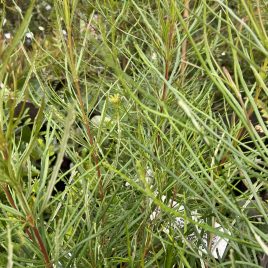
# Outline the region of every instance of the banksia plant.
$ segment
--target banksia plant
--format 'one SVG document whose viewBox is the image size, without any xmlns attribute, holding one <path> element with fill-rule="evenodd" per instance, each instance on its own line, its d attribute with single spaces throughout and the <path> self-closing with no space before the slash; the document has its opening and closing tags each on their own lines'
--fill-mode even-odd
<svg viewBox="0 0 268 268">
<path fill-rule="evenodd" d="M 4 1 L 0 6 L 0 184 L 1 188 L 0 253 L 0 267 L 11 267 L 266 267 L 268 262 L 267 231 L 267 154 L 267 118 L 268 10 L 266 1 L 193 1 L 189 0 L 155 1 L 65 1 Z"/>
</svg>

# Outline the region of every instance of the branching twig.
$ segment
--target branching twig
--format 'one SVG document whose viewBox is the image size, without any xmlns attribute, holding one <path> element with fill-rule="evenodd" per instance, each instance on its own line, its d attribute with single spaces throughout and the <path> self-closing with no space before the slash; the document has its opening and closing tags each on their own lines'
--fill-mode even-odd
<svg viewBox="0 0 268 268">
<path fill-rule="evenodd" d="M 48 253 L 42 238 L 38 229 L 36 226 L 32 213 L 28 214 L 25 221 L 29 224 L 33 231 L 38 243 L 40 251 L 41 251 L 44 258 L 45 263 L 47 268 L 51 268 L 53 267 L 50 261 Z M 8 200 L 10 204 L 15 210 L 19 210 L 16 205 L 14 200 L 10 192 L 9 187 L 6 183 L 3 187 L 3 189 Z M 31 234 L 29 228 L 26 228 L 25 233 L 27 234 L 31 241 L 33 241 L 33 239 Z M 8 154 L 6 149 L 4 154 L 3 152 L 4 157 L 4 161 L 7 161 L 8 159 Z"/>
<path fill-rule="evenodd" d="M 180 73 L 181 83 L 183 84 L 184 82 L 185 74 L 187 66 L 187 39 L 186 36 L 182 44 L 181 51 L 181 56 Z M 187 23 L 189 16 L 189 8 L 190 0 L 185 0 L 184 5 L 185 8 L 184 9 L 183 17 L 186 22 L 187 27 L 188 25 L 188 23 Z"/>
<path fill-rule="evenodd" d="M 175 24 L 172 17 L 172 21 L 170 22 L 169 23 L 169 29 L 168 36 L 166 42 L 165 62 L 165 72 L 164 74 L 165 80 L 163 84 L 161 100 L 164 102 L 166 101 L 168 93 L 167 87 L 167 83 L 166 83 L 169 79 L 169 72 L 171 57 L 171 51 L 174 34 L 175 28 Z M 156 139 L 156 143 L 158 148 L 159 147 L 161 138 L 160 137 L 160 133 L 158 133 Z M 160 112 L 163 112 L 163 108 L 161 105 L 160 110 Z"/>
<path fill-rule="evenodd" d="M 173 20 L 170 24 L 168 36 L 166 44 L 166 48 L 165 63 L 165 75 L 164 73 L 165 80 L 163 86 L 161 101 L 165 101 L 167 97 L 167 86 L 166 81 L 170 80 L 169 79 L 169 71 L 171 58 L 170 56 L 171 52 L 170 51 L 172 47 L 172 43 L 174 35 L 175 26 Z M 161 110 L 162 112 L 162 107 Z"/>
<path fill-rule="evenodd" d="M 75 88 L 82 114 L 82 120 L 85 126 L 87 134 L 90 144 L 93 148 L 92 158 L 96 166 L 96 170 L 99 181 L 99 194 L 101 201 L 104 197 L 103 182 L 102 183 L 101 173 L 99 165 L 99 161 L 98 156 L 94 148 L 94 141 L 93 137 L 91 133 L 91 127 L 90 129 L 89 119 L 85 110 L 80 88 L 79 79 L 76 68 L 75 63 L 74 48 L 72 37 L 72 33 L 71 26 L 67 24 L 68 39 L 67 37 L 68 46 L 68 50 L 70 58 L 70 67 L 73 78 Z"/>
<path fill-rule="evenodd" d="M 33 231 L 38 243 L 40 251 L 42 252 L 44 259 L 47 268 L 52 268 L 52 265 L 50 261 L 48 253 L 41 236 L 39 231 L 35 224 L 35 223 L 32 216 L 27 216 L 26 222 L 29 223 Z M 16 206 L 12 196 L 11 195 L 10 191 L 7 185 L 6 184 L 3 188 L 7 198 L 10 204 L 14 209 L 18 210 L 17 206 Z M 26 227 L 25 232 L 27 234 L 31 241 L 33 241 L 33 238 L 28 227 L 27 229 Z"/>
</svg>

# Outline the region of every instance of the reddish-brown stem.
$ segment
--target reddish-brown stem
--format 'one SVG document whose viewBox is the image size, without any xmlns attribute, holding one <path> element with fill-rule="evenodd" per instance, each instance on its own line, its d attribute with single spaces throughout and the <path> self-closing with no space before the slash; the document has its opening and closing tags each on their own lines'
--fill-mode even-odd
<svg viewBox="0 0 268 268">
<path fill-rule="evenodd" d="M 170 80 L 169 79 L 169 74 L 170 56 L 170 51 L 172 44 L 173 37 L 174 31 L 174 25 L 173 21 L 170 25 L 169 32 L 166 45 L 166 49 L 165 66 L 165 75 L 164 73 L 165 80 L 163 85 L 161 101 L 165 101 L 167 97 L 167 86 L 166 81 Z M 161 110 L 162 112 L 162 107 Z"/>
<path fill-rule="evenodd" d="M 31 227 L 33 228 L 34 233 L 39 245 L 40 251 L 42 252 L 46 265 L 47 268 L 52 268 L 52 266 L 50 262 L 48 254 L 41 237 L 38 230 L 35 226 Z M 6 195 L 9 202 L 13 208 L 17 210 L 17 208 L 13 199 L 8 188 L 8 186 L 5 186 L 4 189 L 4 191 Z M 33 238 L 28 227 L 25 230 L 25 232 L 28 236 L 31 241 L 33 241 Z"/>
<path fill-rule="evenodd" d="M 49 257 L 47 251 L 40 234 L 39 231 L 36 226 L 32 226 L 33 231 L 37 240 L 41 251 L 44 257 L 44 258 L 46 265 L 47 268 L 51 268 L 53 267 L 49 259 Z"/>
<path fill-rule="evenodd" d="M 172 45 L 173 38 L 175 26 L 175 24 L 173 21 L 168 23 L 170 23 L 170 24 L 168 36 L 166 42 L 165 64 L 165 71 L 164 76 L 165 80 L 163 84 L 161 100 L 162 100 L 164 103 L 167 98 L 168 93 L 167 82 L 169 79 L 169 73 L 170 61 L 170 57 L 171 53 L 170 52 Z M 159 147 L 161 140 L 160 135 L 158 132 L 156 139 L 157 148 L 158 147 Z M 160 110 L 161 114 L 163 112 L 163 108 L 161 105 Z"/>
<path fill-rule="evenodd" d="M 30 216 L 26 218 L 26 222 L 29 223 L 29 224 L 33 230 L 36 238 L 38 242 L 41 253 L 42 252 L 44 259 L 47 268 L 52 268 L 52 264 L 50 262 L 48 254 L 43 242 L 43 241 L 37 228 L 35 225 L 34 221 L 32 216 Z M 3 187 L 3 189 L 8 200 L 10 204 L 14 209 L 18 210 L 18 209 L 12 196 L 10 192 L 9 186 L 6 183 Z M 33 241 L 33 240 L 32 236 L 28 227 L 26 227 L 25 232 L 27 234 L 31 241 Z M 4 150 L 4 160 L 7 161 L 9 157 L 7 150 Z"/>
<path fill-rule="evenodd" d="M 11 195 L 10 191 L 8 187 L 8 185 L 5 185 L 3 188 L 6 196 L 10 204 L 13 208 L 17 210 L 17 208 L 13 199 Z"/>
<path fill-rule="evenodd" d="M 76 91 L 78 95 L 79 103 L 82 111 L 83 121 L 85 125 L 90 144 L 93 147 L 94 145 L 93 136 L 92 136 L 88 118 L 86 115 L 83 102 L 82 100 L 80 87 L 78 81 L 75 82 L 76 87 Z M 101 200 L 104 198 L 103 184 L 101 178 L 101 172 L 100 170 L 98 157 L 94 148 L 93 148 L 93 152 L 92 154 L 93 160 L 96 166 L 96 169 L 97 175 L 100 181 L 99 182 L 99 193 Z"/>
<path fill-rule="evenodd" d="M 182 44 L 181 53 L 181 60 L 180 71 L 180 75 L 182 83 L 183 85 L 184 79 L 184 78 L 187 66 L 187 38 L 185 38 Z M 189 17 L 189 8 L 190 0 L 185 0 L 184 4 L 184 8 L 183 17 L 186 21 L 186 23 Z"/>
<path fill-rule="evenodd" d="M 93 136 L 92 136 L 88 117 L 85 110 L 83 101 L 78 77 L 77 72 L 75 66 L 74 54 L 73 51 L 74 47 L 72 37 L 72 33 L 70 25 L 67 25 L 68 37 L 67 41 L 68 43 L 69 52 L 70 58 L 70 66 L 73 77 L 74 84 L 79 103 L 81 109 L 82 115 L 82 120 L 86 128 L 86 130 L 89 140 L 90 144 L 93 148 L 92 157 L 94 162 L 96 166 L 96 169 L 97 175 L 99 179 L 99 194 L 101 201 L 104 197 L 103 182 L 102 183 L 101 173 L 98 156 L 94 148 L 94 141 Z"/>
<path fill-rule="evenodd" d="M 165 80 L 168 81 L 169 77 L 169 61 L 167 58 L 165 61 Z M 162 93 L 162 95 L 161 100 L 164 101 L 166 100 L 167 94 L 167 85 L 165 81 L 164 83 Z"/>
<path fill-rule="evenodd" d="M 48 254 L 41 237 L 38 230 L 36 226 L 34 225 L 33 221 L 34 220 L 29 220 L 31 218 L 31 219 L 33 218 L 31 217 L 28 218 L 29 222 L 34 232 L 36 238 L 38 242 L 41 253 L 42 252 L 47 268 L 52 268 L 52 266 L 50 262 Z M 16 205 L 8 187 L 8 185 L 5 185 L 3 188 L 7 198 L 10 204 L 14 209 L 18 210 L 17 206 Z M 28 227 L 27 229 L 26 227 L 25 232 L 32 241 L 34 241 L 33 240 L 32 236 Z"/>
</svg>

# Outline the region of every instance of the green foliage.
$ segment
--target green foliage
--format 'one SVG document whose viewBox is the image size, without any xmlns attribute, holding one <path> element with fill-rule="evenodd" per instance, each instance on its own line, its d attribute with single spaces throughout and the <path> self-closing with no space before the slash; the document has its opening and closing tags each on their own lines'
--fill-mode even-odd
<svg viewBox="0 0 268 268">
<path fill-rule="evenodd" d="M 217 1 L 165 1 L 109 1 L 30 1 L 26 2 L 6 1 L 1 5 L 0 48 L 0 199 L 0 267 L 98 267 L 264 267 L 268 257 L 267 218 L 267 180 L 268 150 L 266 146 L 268 133 L 267 123 L 268 5 L 267 1 Z M 245 189 L 238 197 L 235 193 L 238 181 L 243 181 Z M 54 193 L 56 184 L 65 182 L 65 190 Z M 217 239 L 222 244 L 226 241 L 222 252 L 214 246 Z M 33 32 L 34 36 L 29 46 L 25 32 Z M 66 170 L 61 167 L 66 158 L 72 163 Z M 37 112 L 31 115 L 31 106 L 26 103 L 32 103 Z M 5 38 L 8 30 L 12 38 Z M 14 22 L 15 14 L 20 19 Z"/>
</svg>

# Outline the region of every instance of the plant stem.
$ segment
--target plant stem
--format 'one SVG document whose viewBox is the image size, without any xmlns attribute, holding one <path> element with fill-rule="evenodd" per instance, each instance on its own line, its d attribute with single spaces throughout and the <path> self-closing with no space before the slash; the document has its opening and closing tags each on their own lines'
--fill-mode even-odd
<svg viewBox="0 0 268 268">
<path fill-rule="evenodd" d="M 16 192 L 16 187 L 15 188 L 15 193 L 17 193 L 18 197 L 20 197 L 22 202 L 25 206 L 24 210 L 28 212 L 29 213 L 25 220 L 30 226 L 33 230 L 36 238 L 38 242 L 39 248 L 43 255 L 45 263 L 47 268 L 51 268 L 53 267 L 49 259 L 49 257 L 48 253 L 38 229 L 35 224 L 35 222 L 31 211 L 29 211 L 29 207 L 24 201 L 21 193 L 18 192 L 18 188 Z M 10 204 L 14 209 L 18 210 L 18 209 L 12 196 L 10 192 L 10 190 L 8 184 L 3 185 L 3 189 L 8 200 Z M 28 227 L 27 229 L 26 227 L 25 233 L 27 234 L 31 241 L 33 241 L 32 235 L 31 234 Z M 5 149 L 3 153 L 4 157 L 5 162 L 9 159 L 9 155 Z"/>
<path fill-rule="evenodd" d="M 67 40 L 68 44 L 69 56 L 69 63 L 71 71 L 73 78 L 75 88 L 78 99 L 82 114 L 82 120 L 86 128 L 87 135 L 89 139 L 90 144 L 93 148 L 92 157 L 94 162 L 96 166 L 96 169 L 97 175 L 99 179 L 99 195 L 101 200 L 103 200 L 104 196 L 103 184 L 99 164 L 99 160 L 96 152 L 94 146 L 94 140 L 92 135 L 88 117 L 86 113 L 81 93 L 78 74 L 77 73 L 75 65 L 75 57 L 73 51 L 74 51 L 74 47 L 72 37 L 72 33 L 71 26 L 67 25 L 68 38 Z"/>
<path fill-rule="evenodd" d="M 32 226 L 33 231 L 38 242 L 39 246 L 40 249 L 43 255 L 46 265 L 47 268 L 51 268 L 53 267 L 50 261 L 46 248 L 44 244 L 41 236 L 37 227 L 36 226 Z"/>
<path fill-rule="evenodd" d="M 187 66 L 187 39 L 186 36 L 182 44 L 181 51 L 181 61 L 180 70 L 181 84 L 185 83 L 184 82 L 185 77 L 185 73 Z M 184 9 L 183 17 L 186 22 L 186 26 L 188 27 L 188 25 L 187 21 L 189 17 L 189 8 L 190 0 L 185 0 L 184 5 L 185 8 Z"/>
</svg>

